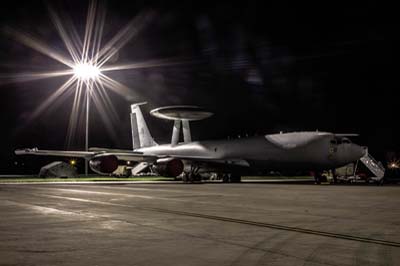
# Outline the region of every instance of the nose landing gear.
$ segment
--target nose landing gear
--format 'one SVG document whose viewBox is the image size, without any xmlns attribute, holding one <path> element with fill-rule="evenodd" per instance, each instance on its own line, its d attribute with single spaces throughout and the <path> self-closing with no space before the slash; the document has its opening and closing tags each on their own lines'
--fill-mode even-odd
<svg viewBox="0 0 400 266">
<path fill-rule="evenodd" d="M 314 176 L 315 184 L 321 184 L 321 182 L 327 182 L 327 177 L 321 174 L 323 173 L 317 171 L 315 172 L 313 172 L 312 175 Z"/>
</svg>

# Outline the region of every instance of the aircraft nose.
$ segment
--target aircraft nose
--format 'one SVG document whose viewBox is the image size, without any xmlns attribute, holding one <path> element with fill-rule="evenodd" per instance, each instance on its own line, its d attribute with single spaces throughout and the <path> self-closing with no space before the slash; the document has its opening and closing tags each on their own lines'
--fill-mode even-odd
<svg viewBox="0 0 400 266">
<path fill-rule="evenodd" d="M 358 160 L 362 157 L 367 153 L 367 148 L 365 146 L 361 146 L 354 144 L 352 146 L 352 151 L 351 153 L 354 160 L 354 161 Z"/>
</svg>

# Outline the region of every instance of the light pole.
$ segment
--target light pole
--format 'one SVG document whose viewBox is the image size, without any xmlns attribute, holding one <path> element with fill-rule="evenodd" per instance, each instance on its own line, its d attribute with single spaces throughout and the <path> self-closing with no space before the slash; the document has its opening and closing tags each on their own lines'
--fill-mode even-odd
<svg viewBox="0 0 400 266">
<path fill-rule="evenodd" d="M 80 81 L 85 83 L 86 87 L 86 110 L 85 133 L 85 151 L 89 151 L 89 121 L 90 101 L 91 91 L 93 87 L 93 84 L 100 74 L 100 69 L 96 66 L 90 63 L 80 63 L 75 66 L 74 71 L 75 74 Z M 85 175 L 88 176 L 88 161 L 85 157 Z"/>
<path fill-rule="evenodd" d="M 86 84 L 86 114 L 85 133 L 85 151 L 88 151 L 89 147 L 88 140 L 89 142 L 89 119 L 90 101 L 90 90 L 91 90 L 88 84 Z M 85 157 L 85 176 L 88 176 L 88 161 Z"/>
</svg>

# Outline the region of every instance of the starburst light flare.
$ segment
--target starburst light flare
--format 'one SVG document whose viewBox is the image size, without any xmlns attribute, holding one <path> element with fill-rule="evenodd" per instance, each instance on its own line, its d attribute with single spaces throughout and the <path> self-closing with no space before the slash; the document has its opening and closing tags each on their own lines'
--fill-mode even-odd
<svg viewBox="0 0 400 266">
<path fill-rule="evenodd" d="M 108 89 L 127 99 L 137 98 L 137 94 L 133 90 L 104 74 L 103 69 L 108 72 L 121 70 L 165 66 L 170 64 L 165 60 L 144 62 L 119 65 L 115 64 L 108 66 L 108 61 L 133 38 L 137 36 L 153 18 L 155 14 L 151 11 L 139 13 L 136 17 L 131 20 L 108 41 L 103 44 L 103 32 L 105 27 L 106 9 L 103 3 L 93 0 L 89 2 L 83 39 L 79 36 L 78 31 L 69 16 L 63 13 L 61 15 L 50 6 L 48 10 L 53 23 L 66 48 L 67 52 L 52 47 L 50 43 L 43 41 L 29 33 L 19 31 L 11 27 L 4 28 L 3 32 L 22 44 L 62 64 L 68 68 L 55 71 L 20 73 L 6 77 L 0 76 L 2 82 L 26 82 L 58 77 L 71 76 L 67 81 L 52 92 L 31 114 L 27 121 L 29 123 L 46 111 L 54 103 L 62 100 L 71 95 L 68 91 L 72 91 L 73 99 L 72 109 L 70 116 L 67 134 L 67 147 L 69 147 L 76 134 L 77 129 L 83 117 L 81 113 L 85 110 L 85 106 L 89 101 L 89 97 L 95 100 L 95 106 L 99 112 L 109 134 L 116 143 L 118 143 L 115 132 L 116 125 L 121 121 L 116 120 L 115 110 L 110 103 Z M 109 114 L 113 115 L 113 119 L 108 118 Z"/>
<path fill-rule="evenodd" d="M 82 80 L 87 81 L 91 81 L 95 80 L 99 78 L 101 72 L 99 68 L 95 65 L 93 65 L 89 63 L 80 63 L 74 66 L 74 73 L 76 77 Z"/>
</svg>

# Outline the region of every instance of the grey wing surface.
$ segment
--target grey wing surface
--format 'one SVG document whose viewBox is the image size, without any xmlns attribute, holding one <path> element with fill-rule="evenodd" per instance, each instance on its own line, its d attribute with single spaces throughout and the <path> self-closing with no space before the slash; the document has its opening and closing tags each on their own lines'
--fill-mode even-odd
<svg viewBox="0 0 400 266">
<path fill-rule="evenodd" d="M 72 151 L 52 150 L 40 150 L 36 148 L 31 148 L 33 149 L 19 149 L 15 150 L 15 154 L 18 155 L 29 155 L 50 156 L 56 156 L 67 157 L 86 158 L 90 158 L 98 154 L 98 152 L 84 151 Z"/>
<path fill-rule="evenodd" d="M 157 157 L 149 155 L 143 155 L 143 153 L 126 150 L 119 150 L 119 152 L 114 152 L 110 150 L 101 150 L 99 149 L 95 151 L 75 151 L 53 150 L 40 150 L 36 148 L 31 149 L 19 149 L 15 151 L 15 155 L 31 155 L 48 156 L 52 156 L 69 157 L 90 159 L 97 156 L 108 156 L 112 155 L 117 157 L 120 160 L 128 160 L 140 162 L 145 162 L 143 161 L 149 162 L 156 161 Z"/>
</svg>

